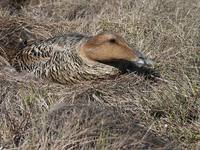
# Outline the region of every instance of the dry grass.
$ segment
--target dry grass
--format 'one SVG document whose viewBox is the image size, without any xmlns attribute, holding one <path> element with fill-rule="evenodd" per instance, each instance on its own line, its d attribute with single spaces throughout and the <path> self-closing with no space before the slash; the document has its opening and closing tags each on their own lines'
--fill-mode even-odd
<svg viewBox="0 0 200 150">
<path fill-rule="evenodd" d="M 15 9 L 11 6 L 0 11 L 0 53 L 4 58 L 0 58 L 0 149 L 105 149 L 154 149 L 158 148 L 169 149 L 199 149 L 200 145 L 200 45 L 200 4 L 198 0 L 187 1 L 185 0 L 179 0 L 175 1 L 171 0 L 112 0 L 108 1 L 104 0 L 52 0 L 51 2 L 43 0 L 27 0 L 22 7 L 19 0 L 20 7 Z M 19 39 L 25 27 L 31 32 L 31 37 L 27 37 L 28 41 L 44 39 L 65 32 L 75 32 L 90 33 L 94 34 L 103 31 L 109 31 L 116 32 L 124 36 L 128 42 L 137 47 L 143 51 L 156 62 L 156 68 L 160 71 L 161 77 L 157 81 L 145 79 L 145 77 L 136 75 L 134 73 L 122 75 L 114 79 L 77 84 L 72 86 L 61 85 L 36 79 L 30 75 L 25 73 L 18 73 L 6 63 L 18 49 Z M 11 3 L 7 3 L 1 4 L 6 6 Z M 12 12 L 8 10 L 12 8 Z"/>
</svg>

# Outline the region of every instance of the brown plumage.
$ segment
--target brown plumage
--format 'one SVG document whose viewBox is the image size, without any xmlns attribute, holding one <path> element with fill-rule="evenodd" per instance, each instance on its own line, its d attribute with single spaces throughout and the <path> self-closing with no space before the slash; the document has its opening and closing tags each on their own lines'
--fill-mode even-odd
<svg viewBox="0 0 200 150">
<path fill-rule="evenodd" d="M 20 51 L 13 59 L 12 64 L 18 71 L 26 70 L 32 73 L 37 77 L 45 78 L 65 84 L 70 83 L 74 83 L 85 80 L 94 80 L 100 78 L 106 78 L 114 75 L 118 75 L 132 66 L 142 66 L 151 65 L 151 61 L 145 57 L 142 53 L 138 51 L 133 49 L 125 42 L 123 38 L 115 34 L 107 33 L 102 33 L 95 36 L 88 36 L 76 33 L 71 33 L 65 35 L 57 36 L 41 42 L 28 45 Z"/>
</svg>

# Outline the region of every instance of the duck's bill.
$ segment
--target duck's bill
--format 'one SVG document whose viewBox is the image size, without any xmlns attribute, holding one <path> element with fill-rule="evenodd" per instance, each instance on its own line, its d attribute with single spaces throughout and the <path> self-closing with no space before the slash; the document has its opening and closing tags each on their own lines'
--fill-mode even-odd
<svg viewBox="0 0 200 150">
<path fill-rule="evenodd" d="M 140 58 L 139 60 L 134 62 L 135 65 L 139 67 L 149 67 L 154 68 L 154 62 L 151 60 L 147 58 Z"/>
<path fill-rule="evenodd" d="M 137 56 L 137 60 L 133 61 L 134 64 L 138 67 L 154 67 L 154 62 L 145 56 L 142 52 L 138 50 L 135 50 L 133 51 L 135 56 Z"/>
</svg>

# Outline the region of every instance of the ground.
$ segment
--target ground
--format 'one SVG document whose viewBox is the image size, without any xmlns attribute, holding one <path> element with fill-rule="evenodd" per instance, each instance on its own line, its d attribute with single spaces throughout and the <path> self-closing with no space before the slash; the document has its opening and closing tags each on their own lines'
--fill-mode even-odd
<svg viewBox="0 0 200 150">
<path fill-rule="evenodd" d="M 188 1 L 184 0 L 102 0 L 56 0 L 52 1 L 42 0 L 20 0 L 12 1 L 6 0 L 0 2 L 1 7 L 0 14 L 0 60 L 0 149 L 123 149 L 199 149 L 200 145 L 200 43 L 200 4 L 199 0 Z M 62 85 L 35 78 L 25 72 L 18 73 L 8 64 L 16 50 L 24 29 L 25 27 L 31 32 L 30 37 L 24 37 L 30 42 L 48 38 L 58 34 L 70 32 L 77 32 L 89 34 L 95 34 L 108 31 L 117 33 L 123 36 L 128 43 L 142 51 L 155 62 L 155 68 L 161 76 L 154 79 L 132 73 L 122 75 L 112 79 L 85 82 L 73 85 Z"/>
</svg>

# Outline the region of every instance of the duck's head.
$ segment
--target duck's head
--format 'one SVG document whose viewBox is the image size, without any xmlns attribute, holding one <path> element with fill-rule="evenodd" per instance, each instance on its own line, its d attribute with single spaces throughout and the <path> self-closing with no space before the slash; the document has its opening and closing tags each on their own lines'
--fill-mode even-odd
<svg viewBox="0 0 200 150">
<path fill-rule="evenodd" d="M 146 67 L 153 66 L 153 62 L 149 59 L 141 52 L 135 49 L 130 47 L 124 39 L 118 35 L 109 33 L 102 33 L 95 36 L 88 38 L 86 42 L 81 45 L 80 50 L 80 56 L 83 58 L 95 63 L 96 62 L 101 63 L 119 68 L 119 69 L 124 71 L 131 70 L 136 67 L 138 68 L 142 67 Z"/>
</svg>

